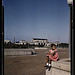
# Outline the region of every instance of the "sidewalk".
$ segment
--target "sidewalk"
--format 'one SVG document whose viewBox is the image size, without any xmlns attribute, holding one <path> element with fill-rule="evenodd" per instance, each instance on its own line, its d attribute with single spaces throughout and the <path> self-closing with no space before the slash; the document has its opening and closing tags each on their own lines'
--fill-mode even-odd
<svg viewBox="0 0 75 75">
<path fill-rule="evenodd" d="M 55 62 L 53 61 L 52 63 L 52 67 L 50 71 L 46 70 L 46 75 L 70 75 L 71 74 L 71 70 L 70 63 L 71 65 L 70 60 L 71 59 L 61 59 L 61 60 Z"/>
</svg>

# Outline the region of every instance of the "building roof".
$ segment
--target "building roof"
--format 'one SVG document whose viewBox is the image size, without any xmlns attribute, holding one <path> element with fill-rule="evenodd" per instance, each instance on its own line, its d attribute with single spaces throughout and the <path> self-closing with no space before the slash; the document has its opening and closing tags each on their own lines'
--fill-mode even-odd
<svg viewBox="0 0 75 75">
<path fill-rule="evenodd" d="M 35 38 L 31 38 L 34 40 L 47 40 L 47 39 Z"/>
</svg>

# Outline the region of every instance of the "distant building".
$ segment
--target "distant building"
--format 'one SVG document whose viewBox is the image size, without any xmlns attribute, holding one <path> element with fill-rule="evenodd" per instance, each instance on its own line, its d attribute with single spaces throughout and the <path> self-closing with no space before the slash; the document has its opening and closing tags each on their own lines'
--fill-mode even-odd
<svg viewBox="0 0 75 75">
<path fill-rule="evenodd" d="M 22 43 L 17 42 L 14 44 L 20 45 Z"/>
<path fill-rule="evenodd" d="M 5 45 L 6 44 L 11 43 L 13 42 L 9 40 L 4 40 Z"/>
<path fill-rule="evenodd" d="M 29 43 L 31 45 L 35 45 L 35 43 L 31 41 L 27 41 L 27 43 Z"/>
<path fill-rule="evenodd" d="M 52 44 L 58 45 L 56 44 L 60 44 L 60 42 L 58 41 L 54 41 L 56 42 L 50 42 L 50 46 Z"/>
<path fill-rule="evenodd" d="M 61 42 L 58 41 L 54 42 L 55 45 L 60 44 L 60 43 Z"/>
<path fill-rule="evenodd" d="M 24 40 L 22 40 L 17 42 L 14 44 L 22 45 L 26 45 L 27 42 Z"/>
<path fill-rule="evenodd" d="M 28 44 L 33 45 L 40 45 L 49 46 L 50 44 L 48 41 L 48 39 L 44 39 L 36 38 L 32 38 L 32 40 L 31 41 L 27 41 L 23 40 L 17 42 L 14 44 L 18 44 L 21 45 L 19 44 L 23 45 L 24 43 L 24 45 Z"/>
<path fill-rule="evenodd" d="M 20 44 L 24 44 L 24 46 L 27 42 L 24 40 L 19 41 Z"/>
<path fill-rule="evenodd" d="M 18 41 L 21 42 L 26 42 L 26 40 L 20 40 L 22 41 Z"/>
<path fill-rule="evenodd" d="M 35 45 L 42 45 L 47 46 L 48 43 L 49 45 L 48 39 L 44 39 L 36 38 L 32 38 L 32 43 L 33 41 Z"/>
</svg>

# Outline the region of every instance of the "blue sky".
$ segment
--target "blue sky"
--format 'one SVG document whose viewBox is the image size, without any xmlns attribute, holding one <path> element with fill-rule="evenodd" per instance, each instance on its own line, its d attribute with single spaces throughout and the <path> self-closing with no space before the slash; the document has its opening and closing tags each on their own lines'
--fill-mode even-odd
<svg viewBox="0 0 75 75">
<path fill-rule="evenodd" d="M 49 40 L 49 42 L 53 42 L 58 41 L 58 37 L 60 42 L 69 42 L 69 8 L 67 2 L 67 0 L 4 0 L 4 25 L 5 39 L 13 41 L 15 36 L 15 40 L 18 41 L 22 40 L 31 41 L 33 37 L 34 38 L 44 38 Z"/>
</svg>

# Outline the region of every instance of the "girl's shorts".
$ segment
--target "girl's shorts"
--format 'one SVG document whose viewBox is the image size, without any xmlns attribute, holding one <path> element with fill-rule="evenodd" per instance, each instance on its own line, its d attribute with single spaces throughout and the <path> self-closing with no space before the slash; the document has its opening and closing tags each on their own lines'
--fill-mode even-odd
<svg viewBox="0 0 75 75">
<path fill-rule="evenodd" d="M 51 60 L 56 61 L 60 58 L 59 57 L 58 53 L 55 53 L 55 54 L 52 58 L 51 55 L 47 54 L 46 56 L 50 58 Z"/>
</svg>

